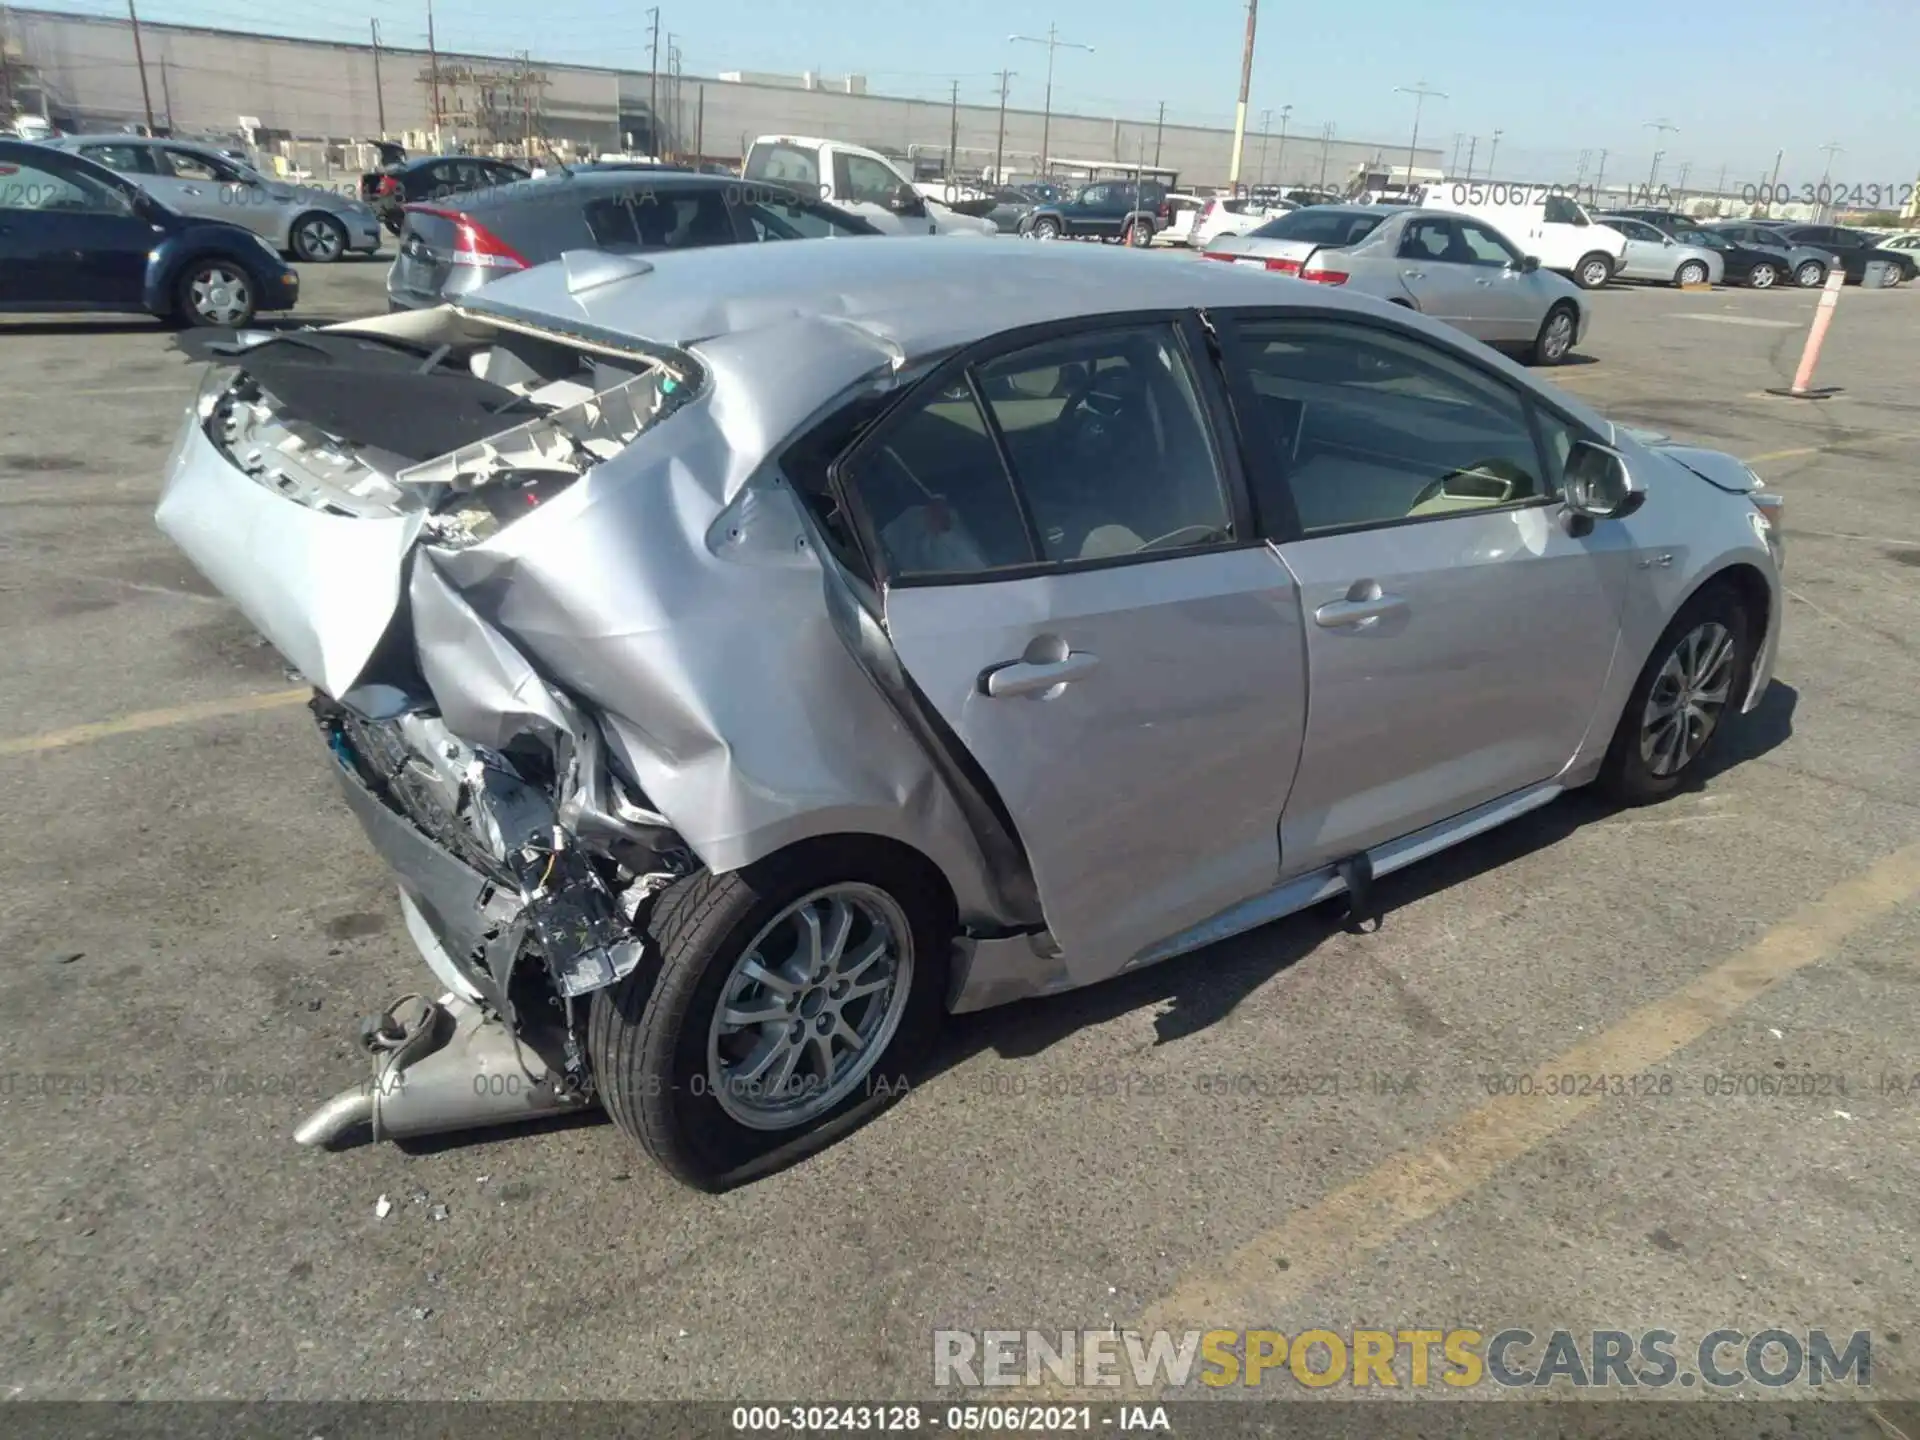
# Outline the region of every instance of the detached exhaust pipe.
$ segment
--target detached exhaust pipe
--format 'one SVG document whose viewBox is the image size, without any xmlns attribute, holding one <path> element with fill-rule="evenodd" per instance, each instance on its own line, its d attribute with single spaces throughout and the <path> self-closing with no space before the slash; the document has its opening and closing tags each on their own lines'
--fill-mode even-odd
<svg viewBox="0 0 1920 1440">
<path fill-rule="evenodd" d="M 559 1083 L 534 1051 L 518 1043 L 506 1025 L 453 996 L 442 1004 L 414 995 L 401 998 L 364 1036 L 373 1057 L 373 1075 L 368 1081 L 333 1096 L 298 1126 L 293 1138 L 304 1146 L 332 1146 L 357 1127 L 370 1124 L 374 1140 L 407 1138 L 503 1124 L 589 1109 L 592 1101 Z"/>
</svg>

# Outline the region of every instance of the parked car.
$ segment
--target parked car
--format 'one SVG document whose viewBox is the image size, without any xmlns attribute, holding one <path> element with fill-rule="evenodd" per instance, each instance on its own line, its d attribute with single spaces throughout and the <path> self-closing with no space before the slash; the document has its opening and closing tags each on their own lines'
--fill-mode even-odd
<svg viewBox="0 0 1920 1440">
<path fill-rule="evenodd" d="M 1720 255 L 1725 283 L 1760 289 L 1769 289 L 1792 280 L 1791 257 L 1776 248 L 1759 248 L 1743 245 L 1709 226 L 1675 231 L 1674 238 L 1682 244 L 1710 248 Z"/>
<path fill-rule="evenodd" d="M 1041 196 L 1022 187 L 998 187 L 992 192 L 993 206 L 984 212 L 984 218 L 992 222 L 998 232 L 1004 235 L 1017 234 L 1023 221 L 1037 207 L 1045 202 Z"/>
<path fill-rule="evenodd" d="M 1623 255 L 1614 273 L 1615 279 L 1651 281 L 1675 286 L 1717 284 L 1724 280 L 1724 253 L 1710 246 L 1680 239 L 1650 223 L 1618 213 L 1606 213 L 1595 218 L 1623 234 L 1626 242 Z"/>
<path fill-rule="evenodd" d="M 379 1073 L 333 1098 L 296 1132 L 307 1143 L 449 1130 L 603 1103 L 618 1127 L 685 1182 L 736 1185 L 819 1148 L 900 1093 L 944 1014 L 1082 986 L 1180 954 L 1345 892 L 1355 919 L 1373 914 L 1375 879 L 1595 781 L 1626 802 L 1653 802 L 1704 774 L 1723 735 L 1768 689 L 1782 612 L 1776 504 L 1732 455 L 1648 444 L 1435 320 L 1366 297 L 1223 266 L 1059 245 L 819 244 L 680 251 L 585 287 L 581 256 L 506 277 L 451 308 L 314 329 L 246 351 L 202 390 L 170 458 L 157 523 L 315 687 L 316 754 L 399 883 L 407 926 L 434 978 L 367 1033 Z"/>
<path fill-rule="evenodd" d="M 64 135 L 49 143 L 114 170 L 180 214 L 237 224 L 257 233 L 282 252 L 308 263 L 336 261 L 351 252 L 377 253 L 381 243 L 380 224 L 372 209 L 360 200 L 319 187 L 291 184 L 270 178 L 215 145 L 193 141 L 118 134 Z"/>
<path fill-rule="evenodd" d="M 1892 278 L 1886 283 L 1896 284 L 1913 279 L 1920 270 L 1920 258 L 1912 252 L 1879 247 L 1861 232 L 1844 227 L 1828 225 L 1803 225 L 1781 222 L 1752 222 L 1761 224 L 1779 234 L 1790 244 L 1818 247 L 1831 253 L 1844 272 L 1848 284 L 1862 283 L 1867 265 L 1875 261 L 1884 261 Z"/>
<path fill-rule="evenodd" d="M 1491 225 L 1476 219 L 1413 207 L 1315 206 L 1278 217 L 1245 236 L 1223 236 L 1206 249 L 1205 257 L 1369 294 L 1433 317 L 1495 347 L 1519 351 L 1536 364 L 1558 364 L 1589 331 L 1591 308 L 1577 285 L 1559 275 L 1542 270 L 1536 257 L 1525 256 Z"/>
<path fill-rule="evenodd" d="M 429 307 L 463 295 L 505 274 L 552 260 L 573 249 L 623 254 L 761 241 L 877 236 L 883 233 L 864 219 L 779 186 L 680 172 L 637 177 L 629 171 L 596 168 L 521 182 L 436 204 L 409 204 L 387 287 L 390 310 Z"/>
<path fill-rule="evenodd" d="M 518 165 L 482 157 L 458 155 L 419 157 L 361 176 L 361 196 L 374 208 L 382 224 L 397 236 L 401 230 L 404 206 L 414 203 L 433 203 L 455 195 L 469 194 L 531 178 L 529 171 Z"/>
<path fill-rule="evenodd" d="M 1019 234 L 1035 240 L 1094 239 L 1123 242 L 1138 247 L 1150 246 L 1156 234 L 1172 221 L 1172 210 L 1165 187 L 1158 182 L 1114 180 L 1084 185 L 1067 200 L 1037 205 L 1020 224 Z"/>
<path fill-rule="evenodd" d="M 866 147 L 835 140 L 795 135 L 762 135 L 752 142 L 741 169 L 743 179 L 780 185 L 817 198 L 864 219 L 884 232 L 900 235 L 989 236 L 999 233 L 994 223 L 968 206 L 956 208 L 924 194 L 895 159 Z"/>
<path fill-rule="evenodd" d="M 1910 251 L 1920 251 L 1920 232 L 1904 232 L 1884 240 L 1882 248 L 1893 250 Z"/>
<path fill-rule="evenodd" d="M 1585 289 L 1596 289 L 1609 281 L 1622 264 L 1627 240 L 1619 231 L 1594 219 L 1578 202 L 1563 194 L 1547 194 L 1536 200 L 1526 187 L 1478 183 L 1446 182 L 1422 186 L 1422 204 L 1429 208 L 1470 215 L 1491 224 L 1524 253 L 1539 255 L 1543 267 L 1569 276 Z"/>
<path fill-rule="evenodd" d="M 239 327 L 250 323 L 257 313 L 292 309 L 299 295 L 298 275 L 259 234 L 230 223 L 179 214 L 115 172 L 82 157 L 37 143 L 0 140 L 0 310 L 14 313 L 77 312 L 143 313 L 183 324 Z"/>
<path fill-rule="evenodd" d="M 1277 216 L 1297 208 L 1292 201 L 1278 200 L 1263 202 L 1247 197 L 1217 196 L 1208 200 L 1200 215 L 1193 221 L 1190 244 L 1203 249 L 1222 236 L 1250 233 Z"/>
<path fill-rule="evenodd" d="M 1714 221 L 1701 227 L 1703 231 L 1723 237 L 1737 245 L 1753 250 L 1774 253 L 1785 265 L 1784 274 L 1791 276 L 1795 284 L 1805 288 L 1818 288 L 1824 284 L 1827 275 L 1836 262 L 1833 252 L 1816 246 L 1793 244 L 1779 231 L 1759 222 L 1733 221 Z"/>
</svg>

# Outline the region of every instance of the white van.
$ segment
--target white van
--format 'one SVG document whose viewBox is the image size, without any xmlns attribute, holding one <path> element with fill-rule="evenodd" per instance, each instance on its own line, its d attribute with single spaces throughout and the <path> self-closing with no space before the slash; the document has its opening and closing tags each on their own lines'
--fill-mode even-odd
<svg viewBox="0 0 1920 1440">
<path fill-rule="evenodd" d="M 743 180 L 776 182 L 803 191 L 856 214 L 891 234 L 994 235 L 999 232 L 992 221 L 962 213 L 922 193 L 888 157 L 865 147 L 817 137 L 766 135 L 754 139 L 742 167 Z"/>
<path fill-rule="evenodd" d="M 1553 186 L 1479 182 L 1447 182 L 1422 186 L 1420 206 L 1466 214 L 1490 223 L 1526 254 L 1537 256 L 1542 267 L 1566 274 L 1584 289 L 1598 289 L 1621 267 L 1627 239 L 1622 233 L 1593 219 L 1578 201 Z"/>
</svg>

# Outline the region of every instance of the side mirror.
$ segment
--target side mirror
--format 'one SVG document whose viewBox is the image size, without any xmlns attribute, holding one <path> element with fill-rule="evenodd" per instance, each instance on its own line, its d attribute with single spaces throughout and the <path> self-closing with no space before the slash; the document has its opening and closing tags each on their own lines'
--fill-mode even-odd
<svg viewBox="0 0 1920 1440">
<path fill-rule="evenodd" d="M 896 214 L 911 215 L 921 206 L 921 198 L 911 185 L 902 183 L 886 203 L 886 208 Z"/>
<path fill-rule="evenodd" d="M 1646 492 L 1634 481 L 1621 454 L 1613 448 L 1582 439 L 1572 445 L 1564 469 L 1565 502 L 1569 513 L 1591 519 L 1618 519 L 1633 514 L 1644 502 Z"/>
<path fill-rule="evenodd" d="M 1540 258 L 1536 255 L 1527 255 L 1522 258 L 1518 267 L 1521 273 L 1528 274 L 1537 272 L 1540 268 Z"/>
<path fill-rule="evenodd" d="M 1676 241 L 1674 237 L 1670 235 L 1663 235 L 1663 245 L 1667 247 L 1672 247 L 1676 245 Z"/>
</svg>

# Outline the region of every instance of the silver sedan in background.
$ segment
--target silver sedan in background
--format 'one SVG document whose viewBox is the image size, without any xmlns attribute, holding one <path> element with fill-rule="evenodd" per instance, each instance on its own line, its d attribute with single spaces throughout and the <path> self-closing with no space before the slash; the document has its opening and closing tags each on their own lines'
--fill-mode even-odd
<svg viewBox="0 0 1920 1440">
<path fill-rule="evenodd" d="M 1592 312 L 1578 285 L 1539 267 L 1538 257 L 1526 256 L 1491 224 L 1475 218 L 1407 206 L 1313 206 L 1273 219 L 1245 236 L 1221 236 L 1204 250 L 1206 257 L 1370 294 L 1451 324 L 1489 345 L 1519 351 L 1535 364 L 1560 364 L 1587 333 Z"/>
<path fill-rule="evenodd" d="M 1718 249 L 1681 240 L 1644 221 L 1621 215 L 1603 215 L 1597 218 L 1626 236 L 1626 246 L 1614 279 L 1660 282 L 1677 286 L 1693 284 L 1720 284 L 1724 277 L 1724 259 Z"/>
</svg>

